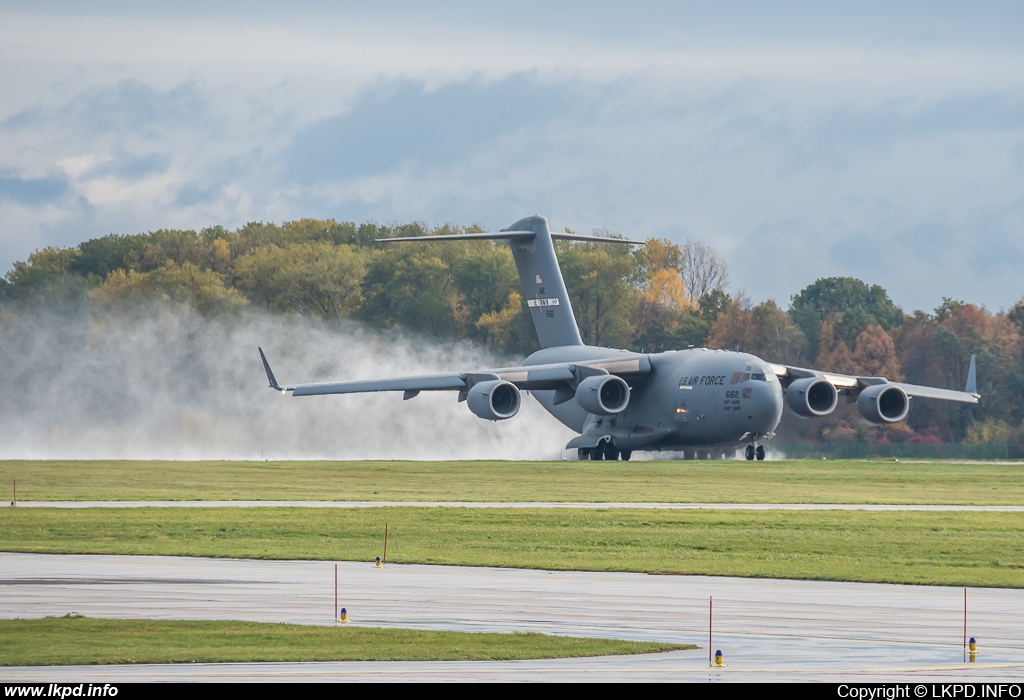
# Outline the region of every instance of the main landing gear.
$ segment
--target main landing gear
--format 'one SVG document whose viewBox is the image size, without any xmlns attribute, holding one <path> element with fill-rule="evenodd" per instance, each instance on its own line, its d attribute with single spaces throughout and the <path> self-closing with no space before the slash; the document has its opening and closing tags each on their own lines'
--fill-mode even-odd
<svg viewBox="0 0 1024 700">
<path fill-rule="evenodd" d="M 607 443 L 603 443 L 594 448 L 578 448 L 578 460 L 609 460 L 614 461 L 620 458 L 624 461 L 630 461 L 632 450 L 617 450 L 614 445 Z"/>
<path fill-rule="evenodd" d="M 763 445 L 748 445 L 745 450 L 745 458 L 749 461 L 756 459 L 762 462 L 765 458 L 765 449 Z"/>
</svg>

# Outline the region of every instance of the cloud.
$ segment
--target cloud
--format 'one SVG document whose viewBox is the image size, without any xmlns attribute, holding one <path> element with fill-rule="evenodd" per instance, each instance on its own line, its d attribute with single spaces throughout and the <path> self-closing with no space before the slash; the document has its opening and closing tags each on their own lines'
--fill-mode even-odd
<svg viewBox="0 0 1024 700">
<path fill-rule="evenodd" d="M 91 171 L 89 175 L 97 177 L 114 177 L 127 180 L 138 180 L 150 175 L 166 171 L 171 159 L 169 154 L 163 153 L 152 153 L 144 155 L 136 155 L 129 153 L 120 153 Z"/>
<path fill-rule="evenodd" d="M 0 170 L 0 199 L 5 199 L 27 205 L 42 205 L 55 202 L 66 197 L 70 190 L 69 184 L 66 178 L 61 176 L 54 176 L 38 178 L 26 178 L 17 176 L 10 171 Z"/>
<path fill-rule="evenodd" d="M 162 91 L 135 79 L 123 79 L 112 85 L 91 87 L 60 107 L 33 107 L 16 113 L 5 120 L 2 126 L 14 130 L 41 129 L 58 122 L 64 129 L 70 128 L 84 134 L 124 136 L 129 135 L 151 135 L 156 130 L 165 128 L 182 129 L 209 124 L 210 115 L 207 110 L 207 103 L 192 83 L 181 84 L 171 89 Z"/>
<path fill-rule="evenodd" d="M 491 83 L 476 79 L 453 83 L 429 91 L 421 81 L 388 81 L 365 91 L 349 111 L 320 121 L 298 131 L 293 144 L 283 155 L 289 178 L 304 184 L 384 173 L 408 162 L 430 170 L 462 161 L 511 132 L 530 129 L 572 109 L 569 86 L 541 83 L 534 75 L 518 74 Z"/>
</svg>

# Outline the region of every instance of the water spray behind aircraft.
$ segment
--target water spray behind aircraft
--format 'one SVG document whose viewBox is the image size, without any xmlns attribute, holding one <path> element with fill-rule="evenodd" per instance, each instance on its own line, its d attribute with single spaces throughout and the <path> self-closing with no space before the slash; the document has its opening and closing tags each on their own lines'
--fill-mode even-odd
<svg viewBox="0 0 1024 700">
<path fill-rule="evenodd" d="M 417 399 L 432 416 L 427 423 L 421 413 L 403 410 L 401 395 L 383 394 L 356 403 L 337 396 L 328 408 L 318 402 L 268 402 L 264 393 L 262 368 L 251 360 L 254 346 L 262 342 L 274 356 L 326 378 L 350 373 L 363 376 L 436 371 L 454 360 L 462 364 L 485 366 L 495 364 L 495 357 L 468 344 L 432 344 L 422 338 L 369 330 L 355 323 L 332 329 L 309 321 L 254 312 L 224 321 L 205 319 L 188 310 L 151 307 L 129 314 L 105 313 L 82 318 L 44 314 L 0 320 L 0 419 L 6 435 L 0 445 L 0 459 L 261 459 L 467 459 L 480 458 L 557 459 L 570 431 L 546 419 L 536 402 L 524 401 L 516 421 L 482 422 L 447 396 L 433 395 Z"/>
</svg>

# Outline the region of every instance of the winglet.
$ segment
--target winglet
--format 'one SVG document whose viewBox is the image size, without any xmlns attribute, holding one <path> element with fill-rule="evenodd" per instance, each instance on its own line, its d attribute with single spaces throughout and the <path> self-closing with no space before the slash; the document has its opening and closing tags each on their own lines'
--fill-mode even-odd
<svg viewBox="0 0 1024 700">
<path fill-rule="evenodd" d="M 976 358 L 974 354 L 971 357 L 967 381 L 966 392 L 972 394 L 977 395 L 976 366 Z"/>
<path fill-rule="evenodd" d="M 270 388 L 283 392 L 286 390 L 279 385 L 272 371 L 268 361 L 261 347 L 258 348 L 268 379 Z"/>
</svg>

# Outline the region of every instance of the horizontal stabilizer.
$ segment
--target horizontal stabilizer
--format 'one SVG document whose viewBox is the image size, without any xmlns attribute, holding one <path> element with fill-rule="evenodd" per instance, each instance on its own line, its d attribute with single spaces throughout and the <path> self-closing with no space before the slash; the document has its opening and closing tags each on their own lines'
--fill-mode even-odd
<svg viewBox="0 0 1024 700">
<path fill-rule="evenodd" d="M 375 242 L 387 243 L 421 241 L 461 241 L 484 240 L 519 240 L 533 238 L 536 234 L 532 231 L 505 231 L 501 232 L 494 232 L 438 235 L 387 238 L 375 239 Z"/>
<path fill-rule="evenodd" d="M 588 235 L 581 235 L 565 232 L 553 232 L 550 234 L 552 239 L 585 242 L 614 243 L 637 245 L 645 245 L 647 241 L 639 241 L 628 239 L 611 237 Z"/>
<path fill-rule="evenodd" d="M 496 232 L 432 235 L 409 237 L 399 237 L 375 239 L 375 242 L 389 243 L 419 241 L 461 241 L 484 240 L 523 240 L 533 238 L 537 235 L 532 231 L 504 231 Z M 567 232 L 553 232 L 549 235 L 552 239 L 585 242 L 615 243 L 637 245 L 645 245 L 646 241 L 639 241 L 621 238 L 589 235 L 580 235 Z"/>
</svg>

